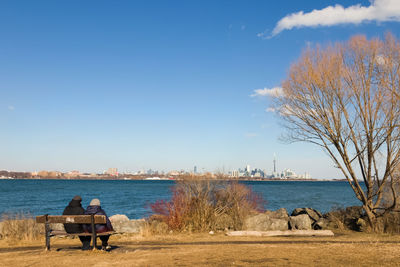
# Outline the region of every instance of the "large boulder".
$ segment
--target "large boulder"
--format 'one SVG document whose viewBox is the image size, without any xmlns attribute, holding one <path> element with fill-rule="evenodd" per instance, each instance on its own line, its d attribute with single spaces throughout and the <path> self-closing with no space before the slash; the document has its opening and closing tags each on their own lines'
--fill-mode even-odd
<svg viewBox="0 0 400 267">
<path fill-rule="evenodd" d="M 307 214 L 310 218 L 314 222 L 318 221 L 323 215 L 317 210 L 310 208 L 297 208 L 292 212 L 291 216 L 296 216 L 302 214 Z"/>
<path fill-rule="evenodd" d="M 114 215 L 110 217 L 109 218 L 112 224 L 121 223 L 129 221 L 129 219 L 126 215 L 122 214 L 118 214 Z"/>
<path fill-rule="evenodd" d="M 110 220 L 114 229 L 117 233 L 140 233 L 141 229 L 143 228 L 145 224 L 145 220 L 143 219 L 133 220 L 129 220 L 129 219 L 126 215 L 122 215 L 118 214 L 110 217 Z"/>
<path fill-rule="evenodd" d="M 282 208 L 275 211 L 266 210 L 264 214 L 268 215 L 271 218 L 275 219 L 279 219 L 288 220 L 289 218 L 289 216 L 287 210 L 284 208 Z"/>
<path fill-rule="evenodd" d="M 316 230 L 323 230 L 331 228 L 330 225 L 330 221 L 328 219 L 321 217 L 320 219 L 312 224 L 313 229 Z"/>
<path fill-rule="evenodd" d="M 267 211 L 263 213 L 248 217 L 245 221 L 243 229 L 247 230 L 259 231 L 280 230 L 288 230 L 288 225 L 289 217 L 287 213 L 286 209 L 280 209 L 276 211 Z"/>
<path fill-rule="evenodd" d="M 295 216 L 291 216 L 289 221 L 290 229 L 295 230 L 311 230 L 312 228 L 312 221 L 308 215 L 306 214 L 302 214 Z"/>
<path fill-rule="evenodd" d="M 294 209 L 291 215 L 292 216 L 296 216 L 304 214 L 308 215 L 311 220 L 312 224 L 312 229 L 317 230 L 322 229 L 322 225 L 324 225 L 324 227 L 326 227 L 324 223 L 324 222 L 321 221 L 322 216 L 323 217 L 322 213 L 317 210 L 310 208 L 298 208 Z"/>
</svg>

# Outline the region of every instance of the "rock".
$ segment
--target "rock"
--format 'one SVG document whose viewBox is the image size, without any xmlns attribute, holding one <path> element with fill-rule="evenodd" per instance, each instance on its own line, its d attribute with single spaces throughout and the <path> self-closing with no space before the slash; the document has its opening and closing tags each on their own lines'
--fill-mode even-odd
<svg viewBox="0 0 400 267">
<path fill-rule="evenodd" d="M 259 231 L 278 230 L 288 230 L 288 225 L 289 217 L 285 209 L 281 209 L 276 211 L 267 211 L 264 213 L 255 215 L 247 218 L 244 224 L 244 229 L 249 230 Z"/>
<path fill-rule="evenodd" d="M 113 223 L 125 222 L 129 221 L 129 218 L 125 215 L 121 214 L 117 214 L 115 215 L 114 215 L 110 217 L 109 218 L 112 224 Z"/>
<path fill-rule="evenodd" d="M 275 211 L 266 210 L 264 214 L 268 215 L 270 218 L 277 219 L 281 219 L 288 220 L 289 218 L 289 216 L 287 210 L 284 208 L 282 208 Z"/>
<path fill-rule="evenodd" d="M 118 233 L 139 233 L 144 225 L 145 225 L 145 220 L 143 219 L 133 220 L 129 220 L 129 219 L 126 215 L 116 214 L 118 215 L 114 215 L 109 218 L 115 231 Z"/>
<path fill-rule="evenodd" d="M 292 212 L 291 216 L 296 216 L 302 214 L 307 214 L 313 221 L 314 222 L 318 221 L 323 215 L 318 211 L 314 209 L 310 208 L 297 208 Z"/>
<path fill-rule="evenodd" d="M 328 220 L 325 218 L 321 217 L 320 219 L 312 224 L 312 228 L 315 230 L 318 230 L 325 229 L 329 228 L 329 220 Z"/>
<path fill-rule="evenodd" d="M 311 230 L 312 228 L 312 222 L 310 218 L 307 214 L 302 214 L 295 216 L 291 216 L 289 222 L 290 228 L 293 230 L 297 229 L 298 230 Z"/>
<path fill-rule="evenodd" d="M 210 235 L 214 235 L 214 231 L 210 231 L 209 233 Z"/>
<path fill-rule="evenodd" d="M 115 231 L 119 233 L 139 233 L 144 225 L 145 225 L 145 221 L 144 219 L 134 220 L 129 220 L 129 218 L 125 215 L 121 214 L 117 214 L 110 217 L 110 220 L 112 224 Z"/>
</svg>

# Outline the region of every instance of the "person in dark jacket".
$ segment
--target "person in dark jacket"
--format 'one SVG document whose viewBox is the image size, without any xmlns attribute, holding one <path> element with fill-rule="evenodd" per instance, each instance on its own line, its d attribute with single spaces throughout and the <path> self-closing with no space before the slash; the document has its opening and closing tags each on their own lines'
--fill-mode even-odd
<svg viewBox="0 0 400 267">
<path fill-rule="evenodd" d="M 101 208 L 99 199 L 92 199 L 89 206 L 87 208 L 84 213 L 86 215 L 105 215 L 106 217 L 106 224 L 95 224 L 95 229 L 96 233 L 101 233 L 106 232 L 113 231 L 113 228 L 111 222 L 103 209 Z M 102 249 L 104 250 L 108 250 L 111 248 L 108 244 L 108 240 L 110 236 L 111 235 L 103 235 L 105 236 L 100 236 L 100 238 L 102 242 Z M 83 226 L 86 233 L 87 232 L 92 233 L 92 229 L 91 225 L 88 224 Z M 90 241 L 90 236 L 89 239 Z"/>
<path fill-rule="evenodd" d="M 63 214 L 64 215 L 84 215 L 85 210 L 83 208 L 81 204 L 82 199 L 81 197 L 77 195 L 69 202 L 68 206 L 64 209 Z M 84 230 L 82 224 L 64 224 L 65 231 L 68 233 L 80 233 L 84 232 Z M 79 236 L 80 239 L 83 245 L 83 249 L 86 247 L 88 249 L 90 245 L 90 241 L 89 239 L 89 244 L 85 244 L 87 243 L 85 237 Z"/>
</svg>

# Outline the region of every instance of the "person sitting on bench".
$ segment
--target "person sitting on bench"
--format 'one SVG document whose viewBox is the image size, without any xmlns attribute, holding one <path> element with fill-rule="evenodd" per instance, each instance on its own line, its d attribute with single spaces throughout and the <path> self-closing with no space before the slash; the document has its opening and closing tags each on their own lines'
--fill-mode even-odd
<svg viewBox="0 0 400 267">
<path fill-rule="evenodd" d="M 95 229 L 96 233 L 101 233 L 106 232 L 113 231 L 113 228 L 109 219 L 104 210 L 102 209 L 101 208 L 99 199 L 92 199 L 89 206 L 87 208 L 84 213 L 86 215 L 105 215 L 106 217 L 106 224 L 95 224 Z M 111 248 L 108 244 L 108 240 L 110 236 L 111 235 L 106 235 L 102 236 L 99 236 L 102 242 L 102 250 L 110 250 Z M 83 245 L 84 249 L 89 249 L 91 238 L 92 237 L 84 237 L 85 241 Z M 92 233 L 92 229 L 91 225 L 87 224 L 86 223 L 83 227 L 85 231 L 85 232 Z"/>
<path fill-rule="evenodd" d="M 82 198 L 78 195 L 76 195 L 69 203 L 67 207 L 64 210 L 62 215 L 84 215 L 85 210 L 84 209 L 81 204 Z M 82 224 L 77 224 L 66 223 L 64 226 L 66 232 L 71 234 L 84 232 Z M 79 236 L 80 241 L 81 240 L 83 246 L 84 248 L 85 242 L 85 237 Z M 90 241 L 89 239 L 89 245 L 87 246 L 90 246 Z"/>
</svg>

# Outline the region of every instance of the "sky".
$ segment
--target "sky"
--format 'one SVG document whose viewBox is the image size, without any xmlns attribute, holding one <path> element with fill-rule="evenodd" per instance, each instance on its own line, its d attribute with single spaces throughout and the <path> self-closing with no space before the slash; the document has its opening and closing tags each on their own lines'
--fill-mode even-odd
<svg viewBox="0 0 400 267">
<path fill-rule="evenodd" d="M 269 173 L 273 170 L 273 155 L 276 154 L 278 171 L 289 168 L 300 174 L 307 172 L 316 178 L 343 178 L 330 159 L 320 148 L 308 143 L 284 143 L 279 137 L 285 132 L 278 117 L 270 110 L 270 94 L 279 89 L 288 72 L 290 65 L 298 59 L 302 50 L 309 46 L 345 41 L 355 34 L 365 34 L 368 38 L 381 37 L 388 31 L 400 38 L 400 1 L 388 0 L 242 1 L 26 1 L 0 1 L 0 169 L 22 171 L 56 170 L 65 171 L 100 172 L 114 166 L 122 172 L 152 169 L 161 171 L 178 170 L 192 170 L 195 165 L 199 171 L 227 171 L 247 166 L 264 169 Z"/>
</svg>

